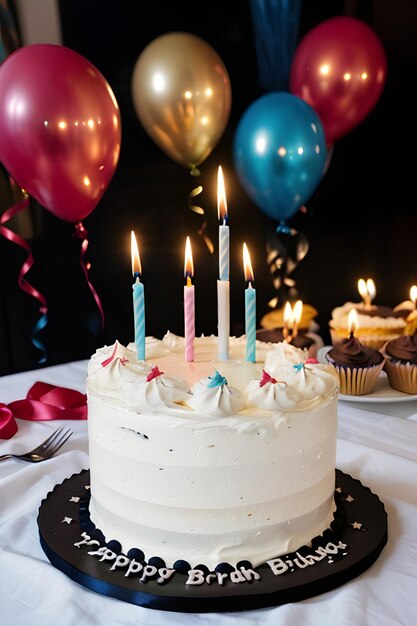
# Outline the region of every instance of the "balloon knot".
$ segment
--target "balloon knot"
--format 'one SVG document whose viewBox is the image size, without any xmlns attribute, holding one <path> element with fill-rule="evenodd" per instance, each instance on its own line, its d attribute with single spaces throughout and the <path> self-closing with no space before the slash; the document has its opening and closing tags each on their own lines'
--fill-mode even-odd
<svg viewBox="0 0 417 626">
<path fill-rule="evenodd" d="M 75 224 L 74 233 L 75 238 L 83 239 L 87 238 L 88 234 L 86 229 L 82 223 L 83 222 L 79 222 Z"/>
<path fill-rule="evenodd" d="M 195 177 L 199 176 L 201 175 L 201 171 L 195 166 L 197 165 L 191 164 L 190 163 L 191 171 L 190 169 L 190 174 Z"/>
<path fill-rule="evenodd" d="M 281 221 L 278 226 L 276 230 L 276 233 L 283 233 L 289 235 L 291 234 L 291 228 L 289 227 L 285 221 Z"/>
</svg>

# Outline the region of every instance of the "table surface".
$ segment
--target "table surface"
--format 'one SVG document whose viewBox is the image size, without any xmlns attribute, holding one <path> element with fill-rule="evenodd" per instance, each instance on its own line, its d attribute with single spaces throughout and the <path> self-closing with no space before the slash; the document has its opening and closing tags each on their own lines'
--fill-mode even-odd
<svg viewBox="0 0 417 626">
<path fill-rule="evenodd" d="M 10 441 L 0 441 L 0 453 L 29 451 L 61 423 L 72 427 L 74 434 L 54 458 L 38 465 L 9 460 L 0 462 L 0 620 L 3 625 L 60 626 L 112 624 L 175 625 L 257 626 L 298 625 L 309 626 L 354 626 L 415 625 L 417 617 L 417 401 L 398 403 L 367 404 L 339 402 L 339 418 L 337 452 L 337 467 L 356 478 L 378 495 L 385 505 L 388 515 L 388 543 L 374 565 L 358 578 L 335 590 L 307 600 L 278 607 L 240 613 L 210 614 L 194 614 L 172 613 L 147 609 L 96 594 L 77 584 L 51 565 L 40 547 L 36 518 L 40 502 L 51 489 L 65 478 L 89 466 L 88 453 L 87 425 L 85 421 L 30 422 L 18 420 L 19 431 Z M 0 377 L 0 401 L 5 403 L 24 398 L 32 383 L 40 381 L 85 391 L 87 360 Z"/>
</svg>

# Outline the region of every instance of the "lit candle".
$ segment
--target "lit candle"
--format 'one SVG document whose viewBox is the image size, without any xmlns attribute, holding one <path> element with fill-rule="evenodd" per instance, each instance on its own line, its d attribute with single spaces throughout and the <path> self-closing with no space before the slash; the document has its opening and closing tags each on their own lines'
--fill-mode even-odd
<svg viewBox="0 0 417 626">
<path fill-rule="evenodd" d="M 410 298 L 414 304 L 415 309 L 417 306 L 417 286 L 415 285 L 413 285 L 410 289 Z"/>
<path fill-rule="evenodd" d="M 184 275 L 186 282 L 184 289 L 184 326 L 185 348 L 185 360 L 189 362 L 194 361 L 195 318 L 195 299 L 194 286 L 192 283 L 192 278 L 194 275 L 194 269 L 191 245 L 189 236 L 186 240 L 185 252 Z"/>
<path fill-rule="evenodd" d="M 358 290 L 362 298 L 364 306 L 369 308 L 373 299 L 375 298 L 376 292 L 375 282 L 371 279 L 367 279 L 366 283 L 362 278 L 358 280 Z"/>
<path fill-rule="evenodd" d="M 253 285 L 254 277 L 249 252 L 245 243 L 243 245 L 243 257 L 245 282 L 247 282 L 247 287 L 245 290 L 245 322 L 246 344 L 246 361 L 251 362 L 256 362 L 256 291 Z"/>
<path fill-rule="evenodd" d="M 292 313 L 292 321 L 293 325 L 292 329 L 292 333 L 291 335 L 293 340 L 297 335 L 298 333 L 298 326 L 301 320 L 303 308 L 303 304 L 301 300 L 297 300 L 294 306 Z"/>
<path fill-rule="evenodd" d="M 226 361 L 229 357 L 230 313 L 230 289 L 229 276 L 230 272 L 229 263 L 229 231 L 227 205 L 223 174 L 221 166 L 218 168 L 217 191 L 217 202 L 219 223 L 219 279 L 217 282 L 218 304 L 218 358 Z"/>
<path fill-rule="evenodd" d="M 290 302 L 287 301 L 284 308 L 284 312 L 283 317 L 284 317 L 283 336 L 285 341 L 289 342 L 291 341 L 291 337 L 289 335 L 289 328 L 292 324 L 292 312 L 293 314 L 292 308 Z"/>
<path fill-rule="evenodd" d="M 139 254 L 138 247 L 135 235 L 133 231 L 131 231 L 131 250 L 132 272 L 134 282 L 132 286 L 133 292 L 134 322 L 136 351 L 138 360 L 145 360 L 146 356 L 145 347 L 145 315 L 144 292 L 144 286 L 140 279 L 142 272 L 141 264 Z"/>
<path fill-rule="evenodd" d="M 358 315 L 356 309 L 351 309 L 348 316 L 348 326 L 349 336 L 350 338 L 354 337 L 359 325 Z"/>
</svg>

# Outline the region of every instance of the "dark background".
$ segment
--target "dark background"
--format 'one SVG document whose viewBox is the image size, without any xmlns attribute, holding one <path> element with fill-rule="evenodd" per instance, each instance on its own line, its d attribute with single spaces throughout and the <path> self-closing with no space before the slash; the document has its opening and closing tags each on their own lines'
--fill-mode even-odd
<svg viewBox="0 0 417 626">
<path fill-rule="evenodd" d="M 103 198 L 84 223 L 89 233 L 90 278 L 102 301 L 106 322 L 102 331 L 98 311 L 79 264 L 80 242 L 73 237 L 73 227 L 31 202 L 34 236 L 28 240 L 36 261 L 27 278 L 48 298 L 49 322 L 42 336 L 48 350 L 47 365 L 89 357 L 95 349 L 118 338 L 122 343 L 133 340 L 130 252 L 130 229 L 134 229 L 140 238 L 146 300 L 147 334 L 162 335 L 168 330 L 183 334 L 183 250 L 186 234 L 192 235 L 195 267 L 196 305 L 196 333 L 216 333 L 216 304 L 217 254 L 210 255 L 197 232 L 202 220 L 188 209 L 187 198 L 196 181 L 153 143 L 140 124 L 131 99 L 131 77 L 136 60 L 145 46 L 160 34 L 178 30 L 192 32 L 213 46 L 227 66 L 232 88 L 232 109 L 227 129 L 215 149 L 201 167 L 204 192 L 199 198 L 207 214 L 209 236 L 217 242 L 216 177 L 219 163 L 225 172 L 231 229 L 231 318 L 233 335 L 243 332 L 244 313 L 241 249 L 244 240 L 251 251 L 257 285 L 258 321 L 268 310 L 268 302 L 275 293 L 266 260 L 266 241 L 274 225 L 246 196 L 235 174 L 232 157 L 232 144 L 237 122 L 250 103 L 265 92 L 260 88 L 249 1 L 145 3 L 128 1 L 60 0 L 64 44 L 82 54 L 101 71 L 113 89 L 122 114 L 122 147 L 117 170 Z M 359 277 L 373 277 L 377 287 L 376 303 L 393 306 L 408 297 L 409 286 L 417 282 L 416 245 L 417 229 L 415 131 L 415 83 L 417 79 L 417 4 L 413 0 L 337 1 L 303 2 L 299 38 L 320 22 L 335 15 L 351 15 L 364 20 L 375 30 L 385 48 L 388 64 L 387 82 L 380 101 L 364 122 L 335 144 L 329 169 L 308 206 L 308 217 L 294 220 L 309 241 L 310 251 L 293 273 L 299 297 L 316 308 L 324 341 L 330 342 L 327 327 L 332 308 L 348 300 L 358 300 L 356 284 Z M 21 249 L 0 237 L 0 374 L 38 367 L 39 354 L 29 338 L 39 316 L 37 302 L 18 288 L 17 275 L 26 255 Z M 3 205 L 8 193 L 2 190 Z"/>
</svg>

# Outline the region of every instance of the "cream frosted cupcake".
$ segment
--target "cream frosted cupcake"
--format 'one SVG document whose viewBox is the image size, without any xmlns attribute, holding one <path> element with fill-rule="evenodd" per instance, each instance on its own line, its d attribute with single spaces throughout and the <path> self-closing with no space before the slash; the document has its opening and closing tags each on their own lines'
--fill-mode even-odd
<svg viewBox="0 0 417 626">
<path fill-rule="evenodd" d="M 339 376 L 340 390 L 340 394 L 351 395 L 363 395 L 371 393 L 374 389 L 379 375 L 384 365 L 384 356 L 378 351 L 368 346 L 363 345 L 353 333 L 351 332 L 349 337 L 342 340 L 334 344 L 333 348 L 326 354 L 326 358 L 329 363 L 334 366 Z"/>
<path fill-rule="evenodd" d="M 417 331 L 412 335 L 405 335 L 389 342 L 384 346 L 385 362 L 384 368 L 387 374 L 390 386 L 395 389 L 402 392 L 410 394 L 417 394 Z"/>
<path fill-rule="evenodd" d="M 329 323 L 329 329 L 333 345 L 334 344 L 341 341 L 348 333 L 348 318 L 349 312 L 353 309 L 357 310 L 359 327 L 356 332 L 357 339 L 365 346 L 371 347 L 377 350 L 383 346 L 386 342 L 395 339 L 404 334 L 407 324 L 405 318 L 408 313 L 402 310 L 395 311 L 388 307 L 383 306 L 367 305 L 360 303 L 347 302 L 343 305 L 332 310 L 332 317 Z"/>
</svg>

